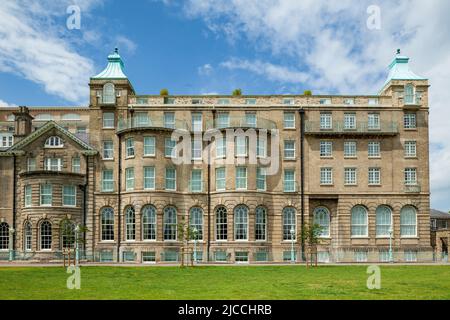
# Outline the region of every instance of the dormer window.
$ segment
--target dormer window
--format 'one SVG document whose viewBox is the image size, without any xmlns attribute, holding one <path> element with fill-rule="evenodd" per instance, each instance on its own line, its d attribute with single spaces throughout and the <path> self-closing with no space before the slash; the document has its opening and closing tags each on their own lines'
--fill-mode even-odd
<svg viewBox="0 0 450 320">
<path fill-rule="evenodd" d="M 48 138 L 45 143 L 45 147 L 48 148 L 62 148 L 64 144 L 60 137 L 56 136 L 51 136 L 53 137 Z"/>
<path fill-rule="evenodd" d="M 114 84 L 110 83 L 106 83 L 103 88 L 103 103 L 106 104 L 115 104 L 116 100 L 115 89 Z"/>
</svg>

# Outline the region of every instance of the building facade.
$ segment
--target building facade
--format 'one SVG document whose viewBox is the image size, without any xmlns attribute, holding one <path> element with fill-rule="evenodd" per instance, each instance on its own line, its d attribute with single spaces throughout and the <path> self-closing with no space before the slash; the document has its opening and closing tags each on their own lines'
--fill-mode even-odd
<svg viewBox="0 0 450 320">
<path fill-rule="evenodd" d="M 108 57 L 107 69 L 90 79 L 90 105 L 82 107 L 21 107 L 0 109 L 0 187 L 0 250 L 5 256 L 12 250 L 16 259 L 50 260 L 59 258 L 64 247 L 71 246 L 69 231 L 79 224 L 88 228 L 82 235 L 83 257 L 96 261 L 173 262 L 179 260 L 182 246 L 196 248 L 196 259 L 206 262 L 266 262 L 301 261 L 305 250 L 300 231 L 313 223 L 322 226 L 318 257 L 321 262 L 386 262 L 390 260 L 411 262 L 431 260 L 430 229 L 428 112 L 428 81 L 410 71 L 408 58 L 398 53 L 390 66 L 388 79 L 377 95 L 347 96 L 282 95 L 264 96 L 173 96 L 137 95 L 124 71 L 122 60 L 117 50 Z M 191 236 L 187 240 L 179 226 L 190 226 Z"/>
</svg>

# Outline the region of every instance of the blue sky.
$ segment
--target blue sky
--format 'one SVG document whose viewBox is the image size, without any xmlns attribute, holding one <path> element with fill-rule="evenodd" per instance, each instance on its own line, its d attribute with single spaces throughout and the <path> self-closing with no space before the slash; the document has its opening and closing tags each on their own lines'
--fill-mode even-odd
<svg viewBox="0 0 450 320">
<path fill-rule="evenodd" d="M 172 94 L 229 94 L 235 87 L 243 88 L 244 94 L 301 93 L 307 88 L 321 94 L 375 94 L 382 85 L 387 74 L 387 68 L 397 48 L 410 57 L 414 72 L 431 79 L 431 108 L 430 119 L 432 202 L 437 209 L 450 210 L 450 170 L 442 170 L 450 165 L 450 133 L 448 129 L 447 105 L 450 95 L 447 85 L 450 81 L 450 75 L 444 70 L 450 70 L 450 34 L 441 30 L 450 30 L 450 2 L 445 0 L 318 1 L 314 0 L 137 0 L 130 1 L 102 0 L 2 0 L 0 4 L 0 106 L 15 105 L 78 105 L 87 103 L 89 78 L 105 68 L 107 56 L 117 45 L 125 62 L 125 71 L 139 94 L 157 94 L 161 88 L 168 88 Z M 80 7 L 81 27 L 78 31 L 66 28 L 67 7 L 74 4 Z"/>
</svg>

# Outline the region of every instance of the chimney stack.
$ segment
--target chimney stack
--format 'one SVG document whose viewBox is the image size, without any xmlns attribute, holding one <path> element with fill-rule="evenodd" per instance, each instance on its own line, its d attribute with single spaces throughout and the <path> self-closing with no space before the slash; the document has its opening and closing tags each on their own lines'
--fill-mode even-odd
<svg viewBox="0 0 450 320">
<path fill-rule="evenodd" d="M 22 139 L 29 135 L 32 131 L 32 123 L 33 117 L 30 115 L 29 110 L 26 106 L 20 106 L 18 111 L 13 113 L 15 117 L 15 132 L 14 136 L 15 138 L 15 142 L 17 142 Z"/>
</svg>

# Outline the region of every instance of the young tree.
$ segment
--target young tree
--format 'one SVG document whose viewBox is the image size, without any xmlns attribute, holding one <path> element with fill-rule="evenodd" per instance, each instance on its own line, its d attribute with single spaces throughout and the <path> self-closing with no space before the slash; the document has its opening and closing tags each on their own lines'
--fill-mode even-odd
<svg viewBox="0 0 450 320">
<path fill-rule="evenodd" d="M 189 245 L 189 241 L 194 239 L 193 237 L 194 233 L 192 227 L 186 222 L 184 217 L 183 216 L 181 222 L 177 224 L 178 234 L 179 240 L 180 238 L 182 242 L 181 253 L 181 265 L 183 268 L 186 264 L 187 260 L 187 256 L 190 256 L 190 260 L 192 264 L 192 259 Z"/>
<path fill-rule="evenodd" d="M 312 266 L 313 256 L 314 258 L 315 264 L 317 267 L 317 246 L 321 241 L 320 237 L 324 228 L 317 224 L 311 223 L 302 229 L 302 239 L 305 244 L 307 248 L 307 253 L 306 262 L 308 267 L 308 258 Z"/>
<path fill-rule="evenodd" d="M 310 90 L 305 90 L 303 94 L 305 96 L 311 96 L 312 95 L 312 91 Z"/>
<path fill-rule="evenodd" d="M 164 88 L 160 90 L 160 96 L 168 96 L 169 94 L 169 93 L 168 89 Z"/>
</svg>

